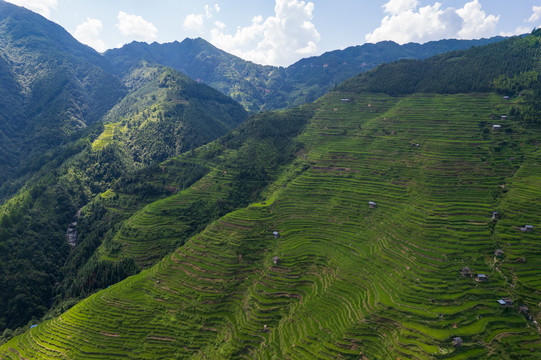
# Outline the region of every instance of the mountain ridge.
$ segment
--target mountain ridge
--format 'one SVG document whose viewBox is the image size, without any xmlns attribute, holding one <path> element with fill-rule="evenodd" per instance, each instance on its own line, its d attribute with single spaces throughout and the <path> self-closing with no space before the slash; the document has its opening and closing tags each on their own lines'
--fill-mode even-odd
<svg viewBox="0 0 541 360">
<path fill-rule="evenodd" d="M 389 41 L 354 46 L 341 50 L 330 51 L 318 56 L 302 59 L 287 67 L 260 65 L 242 59 L 217 48 L 202 38 L 191 39 L 187 38 L 181 42 L 147 44 L 140 42 L 133 42 L 118 49 L 112 49 L 105 52 L 104 56 L 110 60 L 119 75 L 142 60 L 169 66 L 185 73 L 190 77 L 207 84 L 234 98 L 251 111 L 270 110 L 290 107 L 313 101 L 339 83 L 362 72 L 369 70 L 382 63 L 394 61 L 404 58 L 412 58 L 423 59 L 442 52 L 478 46 L 503 40 L 502 36 L 487 39 L 473 40 L 445 40 L 433 41 L 423 44 L 410 43 L 402 45 Z"/>
</svg>

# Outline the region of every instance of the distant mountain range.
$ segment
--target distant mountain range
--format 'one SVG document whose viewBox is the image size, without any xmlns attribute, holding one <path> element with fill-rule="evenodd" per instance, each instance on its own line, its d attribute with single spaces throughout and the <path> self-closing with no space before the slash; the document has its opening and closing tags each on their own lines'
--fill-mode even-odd
<svg viewBox="0 0 541 360">
<path fill-rule="evenodd" d="M 303 59 L 285 68 L 279 67 L 258 65 L 222 51 L 203 39 L 199 38 L 164 44 L 133 42 L 118 49 L 109 50 L 103 55 L 108 59 L 116 74 L 121 76 L 142 60 L 171 67 L 186 74 L 191 78 L 209 85 L 230 96 L 242 104 L 248 111 L 270 110 L 290 107 L 313 101 L 338 84 L 362 72 L 368 71 L 380 64 L 403 59 L 423 59 L 437 54 L 455 50 L 459 50 L 501 41 L 504 37 L 494 37 L 489 39 L 473 40 L 446 40 L 434 41 L 423 44 L 412 43 L 401 45 L 387 40 L 376 44 L 367 44 L 329 52 L 320 56 Z"/>
</svg>

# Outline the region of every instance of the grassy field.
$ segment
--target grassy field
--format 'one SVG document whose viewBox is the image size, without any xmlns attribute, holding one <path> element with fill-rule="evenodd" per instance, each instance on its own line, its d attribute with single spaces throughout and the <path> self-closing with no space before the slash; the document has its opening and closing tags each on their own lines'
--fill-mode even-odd
<svg viewBox="0 0 541 360">
<path fill-rule="evenodd" d="M 1 359 L 127 359 L 176 358 L 209 359 L 233 358 L 260 359 L 540 359 L 541 337 L 534 321 L 541 321 L 540 235 L 541 185 L 541 153 L 537 146 L 541 131 L 509 118 L 502 119 L 518 101 L 505 102 L 496 94 L 386 96 L 370 94 L 331 93 L 316 103 L 318 110 L 299 139 L 305 146 L 265 193 L 265 199 L 218 219 L 154 266 L 92 296 L 59 317 L 42 323 L 0 347 Z M 178 241 L 174 228 L 180 228 L 184 220 L 178 212 L 164 210 L 188 206 L 195 192 L 217 193 L 223 172 L 212 172 L 189 188 L 138 212 L 116 236 L 143 262 L 147 247 L 130 242 L 130 228 L 131 222 L 162 230 L 167 243 Z M 476 282 L 474 277 L 460 275 L 464 266 L 488 276 L 489 282 Z M 496 300 L 511 297 L 514 305 L 503 308 Z M 463 339 L 462 347 L 452 346 L 454 336 Z M 532 233 L 520 230 L 526 223 L 534 226 Z M 497 220 L 491 220 L 492 211 L 500 212 Z M 494 256 L 495 249 L 503 249 L 503 256 Z M 529 310 L 521 314 L 518 306 L 527 306 Z M 369 208 L 368 201 L 377 202 L 377 208 Z"/>
</svg>

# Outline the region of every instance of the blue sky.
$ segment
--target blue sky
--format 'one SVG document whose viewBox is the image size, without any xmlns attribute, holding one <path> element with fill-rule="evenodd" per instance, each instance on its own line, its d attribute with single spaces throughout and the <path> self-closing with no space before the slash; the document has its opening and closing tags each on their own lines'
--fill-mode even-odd
<svg viewBox="0 0 541 360">
<path fill-rule="evenodd" d="M 224 50 L 257 63 L 287 66 L 304 57 L 319 55 L 324 52 L 364 43 L 391 40 L 401 43 L 412 42 L 424 42 L 446 38 L 470 39 L 500 35 L 514 35 L 529 32 L 541 24 L 541 0 L 523 0 L 515 1 L 493 0 L 306 0 L 122 0 L 7 0 L 37 12 L 62 26 L 78 39 L 100 51 L 121 46 L 134 40 L 161 43 L 182 40 L 187 37 L 202 37 Z"/>
</svg>

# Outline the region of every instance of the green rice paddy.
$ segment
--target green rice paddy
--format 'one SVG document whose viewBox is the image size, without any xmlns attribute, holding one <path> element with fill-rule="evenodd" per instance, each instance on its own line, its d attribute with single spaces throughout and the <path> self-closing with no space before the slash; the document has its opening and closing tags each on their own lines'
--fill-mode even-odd
<svg viewBox="0 0 541 360">
<path fill-rule="evenodd" d="M 494 94 L 388 96 L 368 94 L 331 93 L 317 102 L 317 112 L 300 138 L 305 148 L 266 193 L 267 198 L 218 219 L 154 266 L 84 300 L 59 317 L 42 323 L 0 347 L 1 359 L 367 359 L 540 359 L 541 335 L 534 321 L 541 321 L 541 249 L 541 169 L 538 143 L 541 131 L 509 118 L 492 120 L 490 114 L 507 114 L 513 104 Z M 130 242 L 130 223 L 165 230 L 166 244 L 176 243 L 175 226 L 182 227 L 182 221 L 163 209 L 185 206 L 206 191 L 217 192 L 217 172 L 211 173 L 190 188 L 146 207 L 129 220 L 117 237 L 137 259 L 143 259 L 150 245 Z M 489 282 L 477 282 L 473 277 L 460 275 L 464 266 L 488 276 Z M 513 299 L 513 306 L 503 307 L 496 302 L 504 296 Z M 453 337 L 462 337 L 462 347 L 452 346 Z M 530 233 L 519 230 L 528 223 L 535 227 Z M 494 257 L 495 248 L 504 250 L 503 257 Z M 497 220 L 491 220 L 492 211 L 500 212 Z M 519 306 L 528 306 L 528 312 L 520 313 Z M 491 129 L 494 122 L 503 126 L 498 130 Z M 369 209 L 369 200 L 378 204 Z"/>
<path fill-rule="evenodd" d="M 126 127 L 121 126 L 121 123 L 108 123 L 104 125 L 104 130 L 96 140 L 92 144 L 92 150 L 96 151 L 101 150 L 106 146 L 110 144 L 114 141 L 115 137 L 121 135 L 127 131 Z"/>
</svg>

